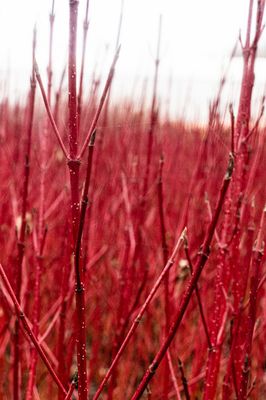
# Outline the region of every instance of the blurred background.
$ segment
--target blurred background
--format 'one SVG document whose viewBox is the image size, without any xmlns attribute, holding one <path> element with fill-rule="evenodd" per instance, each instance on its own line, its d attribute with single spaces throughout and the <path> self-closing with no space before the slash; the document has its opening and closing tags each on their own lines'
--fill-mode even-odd
<svg viewBox="0 0 266 400">
<path fill-rule="evenodd" d="M 228 70 L 230 55 L 241 31 L 244 39 L 249 0 L 189 0 L 123 0 L 89 0 L 89 26 L 84 89 L 89 93 L 93 76 L 96 80 L 100 78 L 103 84 L 114 54 L 121 9 L 123 4 L 123 20 L 120 41 L 122 47 L 112 90 L 112 102 L 133 99 L 137 104 L 145 93 L 148 106 L 150 99 L 157 45 L 159 18 L 162 15 L 162 26 L 158 91 L 161 117 L 166 116 L 204 124 L 207 120 L 209 103 L 215 96 L 222 76 L 227 70 L 227 83 L 223 93 L 222 104 L 226 115 L 226 105 L 230 102 L 237 103 L 242 66 L 241 52 L 239 48 Z M 32 34 L 34 23 L 37 27 L 37 59 L 43 79 L 46 79 L 46 68 L 48 60 L 49 26 L 49 15 L 53 0 L 46 1 L 28 0 L 24 2 L 18 0 L 0 1 L 0 82 L 1 98 L 8 95 L 13 99 L 23 99 L 28 89 L 30 72 Z M 54 45 L 53 57 L 54 91 L 58 85 L 62 71 L 67 61 L 68 29 L 68 0 L 55 0 Z M 256 66 L 256 85 L 253 102 L 259 102 L 265 90 L 266 69 L 264 44 L 266 44 L 264 35 Z M 82 32 L 86 5 L 86 0 L 79 0 L 79 45 L 78 60 L 81 59 Z"/>
</svg>

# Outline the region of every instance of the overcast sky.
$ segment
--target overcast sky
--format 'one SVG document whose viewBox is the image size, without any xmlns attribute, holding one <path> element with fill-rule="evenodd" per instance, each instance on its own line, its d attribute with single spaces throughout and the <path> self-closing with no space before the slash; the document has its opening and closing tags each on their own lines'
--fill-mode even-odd
<svg viewBox="0 0 266 400">
<path fill-rule="evenodd" d="M 122 48 L 117 70 L 113 93 L 113 97 L 134 95 L 138 97 L 143 80 L 147 78 L 151 81 L 154 66 L 159 16 L 162 15 L 162 39 L 160 56 L 161 60 L 159 83 L 159 91 L 161 102 L 165 104 L 170 96 L 171 114 L 180 116 L 186 103 L 186 118 L 205 118 L 209 100 L 215 93 L 219 79 L 227 64 L 230 53 L 237 39 L 240 28 L 244 33 L 246 22 L 249 0 L 124 0 L 124 15 L 121 39 Z M 0 76 L 3 89 L 3 81 L 13 94 L 20 96 L 27 89 L 30 66 L 32 32 L 33 24 L 37 23 L 38 37 L 38 46 L 37 55 L 38 63 L 44 77 L 46 72 L 48 49 L 49 15 L 52 0 L 0 0 Z M 113 55 L 120 11 L 121 0 L 90 0 L 88 43 L 86 65 L 86 77 L 89 78 L 95 69 L 99 75 L 105 76 Z M 55 0 L 55 24 L 53 66 L 56 84 L 67 58 L 68 28 L 68 0 Z M 241 59 L 235 59 L 229 73 L 229 83 L 224 101 L 237 99 L 237 87 L 241 71 Z M 260 59 L 257 65 L 257 84 L 256 95 L 259 97 L 264 87 L 266 72 L 266 65 L 264 59 Z M 79 11 L 79 43 L 81 43 L 83 22 L 86 0 L 80 0 Z M 7 70 L 9 75 L 9 85 L 6 84 Z"/>
</svg>

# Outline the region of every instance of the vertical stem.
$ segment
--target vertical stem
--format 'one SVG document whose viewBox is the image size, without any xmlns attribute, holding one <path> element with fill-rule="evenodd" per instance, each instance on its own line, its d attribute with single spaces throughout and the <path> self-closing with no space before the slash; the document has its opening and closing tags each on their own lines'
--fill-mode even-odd
<svg viewBox="0 0 266 400">
<path fill-rule="evenodd" d="M 251 271 L 250 288 L 249 307 L 247 325 L 247 329 L 244 348 L 244 360 L 242 370 L 242 375 L 240 381 L 239 400 L 247 400 L 248 383 L 248 379 L 250 374 L 251 360 L 252 341 L 253 335 L 256 319 L 257 307 L 258 291 L 262 260 L 264 252 L 265 245 L 263 241 L 263 229 L 265 225 L 266 205 L 262 214 L 257 240 L 254 245 L 252 263 L 251 265 L 252 271 Z"/>
<path fill-rule="evenodd" d="M 182 233 L 177 242 L 172 253 L 165 266 L 159 277 L 158 277 L 151 290 L 145 301 L 139 311 L 130 328 L 119 349 L 99 387 L 94 395 L 93 400 L 97 400 L 100 395 L 118 362 L 122 354 L 131 338 L 135 332 L 140 323 L 142 318 L 150 303 L 154 297 L 157 291 L 161 284 L 164 280 L 166 275 L 174 263 L 180 248 L 184 240 L 184 236 L 186 232 L 186 227 Z"/>
<path fill-rule="evenodd" d="M 86 212 L 88 203 L 88 193 L 92 167 L 92 161 L 95 137 L 95 132 L 93 133 L 89 146 L 88 157 L 87 170 L 81 205 L 80 215 L 75 248 L 74 257 L 75 266 L 76 284 L 75 292 L 76 294 L 76 309 L 78 321 L 77 322 L 77 350 L 79 381 L 78 387 L 79 389 L 79 398 L 83 400 L 87 400 L 88 382 L 87 384 L 86 350 L 86 322 L 85 315 L 86 317 L 85 302 L 85 290 L 83 278 L 83 272 L 80 265 L 81 255 L 81 245 Z"/>
<path fill-rule="evenodd" d="M 67 394 L 64 398 L 64 400 L 71 400 L 72 395 L 74 391 L 77 386 L 78 380 L 78 375 L 76 371 L 72 379 L 72 381 L 69 387 L 68 393 Z"/>
<path fill-rule="evenodd" d="M 105 129 L 108 124 L 109 107 L 110 103 L 111 94 L 112 88 L 112 81 L 107 95 L 107 96 L 104 109 L 102 121 L 103 121 L 103 129 L 101 130 L 99 144 L 99 153 L 101 153 L 101 147 L 103 142 L 104 132 Z M 123 20 L 124 4 L 124 0 L 121 0 L 120 10 L 120 14 L 118 26 L 116 41 L 115 49 L 118 49 L 120 45 L 120 38 Z"/>
<path fill-rule="evenodd" d="M 176 395 L 177 400 L 182 400 L 181 397 L 177 382 L 177 380 L 175 376 L 175 372 L 174 370 L 172 361 L 170 352 L 168 349 L 167 354 L 167 358 L 170 372 L 174 387 Z"/>
<path fill-rule="evenodd" d="M 52 5 L 51 12 L 49 17 L 50 21 L 50 27 L 49 46 L 49 58 L 47 70 L 48 80 L 48 87 L 47 96 L 49 104 L 51 104 L 51 98 L 52 78 L 52 51 L 53 45 L 52 47 L 53 41 L 54 21 L 55 17 L 54 10 L 54 6 L 55 0 L 52 0 Z"/>
<path fill-rule="evenodd" d="M 58 125 L 58 117 L 60 104 L 60 100 L 61 98 L 63 85 L 65 77 L 66 71 L 66 67 L 64 67 L 62 71 L 59 86 L 57 92 L 56 90 L 55 99 L 55 103 L 53 111 L 55 124 Z"/>
<path fill-rule="evenodd" d="M 100 101 L 94 116 L 88 132 L 80 152 L 78 158 L 81 158 L 86 150 L 92 135 L 96 128 L 97 123 L 103 107 L 114 75 L 115 70 L 115 66 L 119 56 L 120 51 L 120 47 L 117 48 L 119 49 L 117 49 L 107 78 Z"/>
<path fill-rule="evenodd" d="M 43 250 L 47 232 L 47 228 L 44 228 L 44 210 L 45 188 L 46 165 L 47 157 L 46 148 L 47 150 L 47 134 L 49 123 L 48 115 L 45 122 L 43 135 L 41 137 L 40 149 L 41 167 L 40 187 L 39 216 L 38 231 L 35 236 L 38 236 L 38 249 L 35 244 L 36 260 L 35 264 L 36 266 L 35 274 L 34 295 L 33 318 L 33 332 L 38 338 L 39 330 L 39 324 L 41 304 L 40 288 L 43 265 Z M 49 19 L 50 23 L 49 50 L 49 54 L 47 70 L 47 76 L 48 80 L 47 89 L 47 99 L 50 106 L 51 104 L 52 71 L 52 55 L 53 37 L 54 17 L 55 19 L 54 10 L 54 4 L 55 0 L 52 0 L 52 5 Z M 26 400 L 31 400 L 33 396 L 33 390 L 36 376 L 37 360 L 37 352 L 34 346 L 31 350 L 31 357 L 30 370 L 26 394 Z"/>
<path fill-rule="evenodd" d="M 38 352 L 38 353 L 46 366 L 51 375 L 58 386 L 62 391 L 62 392 L 66 394 L 66 391 L 63 386 L 59 378 L 53 368 L 45 353 L 43 346 L 39 342 L 37 338 L 33 332 L 25 315 L 23 310 L 20 305 L 17 298 L 1 264 L 0 265 L 0 275 L 2 279 L 4 286 L 10 297 L 14 306 L 16 315 L 21 321 L 24 331 L 27 336 L 29 341 L 34 345 Z"/>
<path fill-rule="evenodd" d="M 69 0 L 70 11 L 69 24 L 69 42 L 68 65 L 68 74 L 69 96 L 68 106 L 69 110 L 69 139 L 70 159 L 72 160 L 76 158 L 77 154 L 78 127 L 77 122 L 77 105 L 76 82 L 76 46 L 77 28 L 78 6 L 78 0 Z"/>
<path fill-rule="evenodd" d="M 230 267 L 230 279 L 232 283 L 232 291 L 234 298 L 234 309 L 240 310 L 241 297 L 246 285 L 246 275 L 240 267 L 239 249 L 241 236 L 240 227 L 240 217 L 243 204 L 249 162 L 248 149 L 246 144 L 246 140 L 249 130 L 251 107 L 252 91 L 254 83 L 254 69 L 257 47 L 261 32 L 262 18 L 266 1 L 257 1 L 257 14 L 254 40 L 251 43 L 251 30 L 253 7 L 254 0 L 250 0 L 245 45 L 241 42 L 243 54 L 243 68 L 240 97 L 237 116 L 235 120 L 232 108 L 230 109 L 231 117 L 231 133 L 232 131 L 231 145 L 232 151 L 236 153 L 235 168 L 235 183 L 227 200 L 228 204 L 228 210 L 225 210 L 225 220 L 227 227 L 224 231 L 226 237 L 231 228 L 232 220 L 233 216 L 235 219 L 235 226 L 232 231 L 232 238 L 227 244 L 224 240 L 225 247 L 220 249 L 219 254 L 220 261 L 218 264 L 215 287 L 214 315 L 211 322 L 211 340 L 214 348 L 217 342 L 219 326 L 222 322 L 223 310 L 225 306 L 221 289 L 221 285 L 226 282 L 229 285 L 226 269 L 228 261 L 227 251 L 226 247 L 230 244 L 232 249 L 231 258 L 234 262 Z M 209 352 L 208 356 L 206 372 L 205 386 L 203 398 L 210 400 L 215 398 L 220 363 L 221 347 L 219 346 L 213 351 Z M 240 334 L 234 340 L 234 347 L 230 348 L 234 355 L 234 359 L 238 364 L 236 370 L 239 381 L 239 357 L 242 357 L 242 351 L 236 351 L 241 341 Z M 234 367 L 233 361 L 229 362 Z M 224 390 L 228 390 L 227 386 Z"/>
<path fill-rule="evenodd" d="M 157 52 L 156 56 L 155 65 L 154 77 L 153 88 L 153 93 L 151 109 L 150 118 L 150 123 L 148 135 L 148 142 L 147 155 L 145 171 L 144 180 L 143 191 L 142 195 L 144 200 L 147 193 L 149 177 L 152 151 L 154 131 L 157 120 L 158 115 L 157 114 L 157 90 L 158 78 L 160 58 L 161 32 L 162 22 L 162 18 L 160 14 L 158 30 Z"/>
<path fill-rule="evenodd" d="M 187 380 L 185 375 L 182 361 L 178 357 L 178 366 L 181 374 L 181 378 L 183 386 L 185 398 L 186 400 L 190 400 L 189 390 L 188 387 Z"/>
<path fill-rule="evenodd" d="M 37 338 L 39 334 L 39 325 L 41 302 L 40 292 L 41 276 L 43 268 L 43 250 L 44 246 L 41 246 L 37 255 L 36 253 L 36 266 L 35 277 L 34 296 L 34 300 L 33 323 L 33 333 Z M 31 400 L 33 397 L 33 390 L 36 376 L 37 358 L 37 351 L 34 346 L 31 350 L 31 357 L 30 370 L 27 388 L 26 395 L 26 400 Z M 43 244 L 45 240 L 46 230 L 44 235 Z"/>
<path fill-rule="evenodd" d="M 68 164 L 70 175 L 71 197 L 72 224 L 73 238 L 73 247 L 75 248 L 77 241 L 79 225 L 79 212 L 80 208 L 79 201 L 79 172 L 80 162 L 77 157 L 78 143 L 78 129 L 77 106 L 76 79 L 76 46 L 77 28 L 78 0 L 69 0 L 70 11 L 69 22 L 69 47 L 68 70 L 69 102 L 68 101 L 69 113 L 69 157 Z M 83 278 L 80 269 L 80 252 L 75 251 L 75 272 L 76 286 L 75 290 L 76 296 L 76 326 L 77 330 L 76 335 L 77 354 L 78 376 L 78 391 L 80 400 L 87 400 L 88 393 L 87 382 L 86 357 L 86 337 L 85 314 L 85 298 Z"/>
<path fill-rule="evenodd" d="M 82 106 L 83 86 L 84 69 L 85 63 L 85 56 L 86 52 L 87 38 L 89 23 L 88 19 L 89 5 L 89 0 L 87 0 L 86 7 L 85 18 L 83 24 L 83 33 L 82 54 L 81 64 L 80 77 L 79 83 L 78 104 L 77 110 L 78 116 L 78 127 L 80 127 L 80 122 Z"/>
<path fill-rule="evenodd" d="M 208 258 L 210 250 L 210 246 L 226 195 L 232 176 L 234 164 L 233 156 L 230 153 L 228 168 L 221 187 L 218 200 L 212 220 L 209 225 L 206 233 L 203 245 L 198 257 L 194 272 L 183 294 L 180 305 L 177 311 L 177 313 L 171 326 L 168 334 L 163 343 L 143 377 L 140 383 L 132 397 L 131 400 L 136 400 L 140 399 L 147 386 L 151 380 L 167 351 L 179 327 L 192 295 L 199 278 Z"/>
<path fill-rule="evenodd" d="M 200 315 L 202 322 L 208 346 L 209 349 L 213 348 L 212 347 L 209 332 L 206 319 L 204 313 L 201 297 L 198 284 L 196 284 L 195 288 L 195 292 L 199 309 Z M 184 246 L 186 256 L 189 266 L 191 274 L 193 274 L 193 267 L 189 252 L 188 243 L 187 239 L 185 237 L 185 241 Z"/>
<path fill-rule="evenodd" d="M 163 166 L 164 162 L 163 157 L 161 157 L 159 167 L 158 195 L 159 216 L 160 222 L 161 238 L 162 244 L 163 258 L 164 266 L 167 262 L 168 256 L 168 248 L 166 238 L 166 233 L 164 215 L 164 211 L 163 182 L 162 178 Z M 169 318 L 170 312 L 169 305 L 170 307 L 169 290 L 169 273 L 167 273 L 165 277 L 164 286 L 164 297 L 165 305 L 164 303 L 165 313 L 165 337 L 169 329 Z M 168 397 L 169 375 L 169 365 L 170 353 L 168 359 L 169 360 L 165 360 L 164 371 L 164 386 L 163 395 L 166 400 Z"/>
<path fill-rule="evenodd" d="M 66 260 L 63 261 L 64 264 L 62 274 L 62 282 L 61 291 L 62 303 L 60 306 L 60 315 L 58 331 L 57 347 L 58 369 L 58 373 L 63 383 L 67 382 L 66 372 L 67 368 L 66 367 L 66 355 L 64 350 L 65 340 L 66 318 L 68 301 L 67 299 L 67 295 L 69 291 L 69 278 L 70 268 L 68 260 L 72 257 L 66 257 Z M 62 391 L 58 391 L 58 400 L 63 400 L 64 398 L 61 392 Z M 67 240 L 65 239 L 64 244 L 67 248 Z M 69 256 L 69 250 L 66 255 Z"/>
<path fill-rule="evenodd" d="M 29 96 L 28 116 L 27 139 L 24 169 L 24 178 L 22 200 L 22 223 L 17 244 L 18 248 L 18 252 L 16 278 L 16 296 L 19 303 L 21 302 L 22 269 L 22 267 L 25 251 L 26 228 L 27 224 L 26 219 L 26 215 L 28 204 L 29 181 L 30 173 L 31 142 L 32 134 L 34 110 L 36 82 L 34 70 L 34 64 L 36 44 L 36 29 L 34 28 L 33 39 L 32 60 L 31 90 Z M 15 322 L 14 343 L 13 391 L 14 400 L 19 400 L 20 396 L 21 363 L 20 344 L 20 321 L 18 317 Z"/>
</svg>

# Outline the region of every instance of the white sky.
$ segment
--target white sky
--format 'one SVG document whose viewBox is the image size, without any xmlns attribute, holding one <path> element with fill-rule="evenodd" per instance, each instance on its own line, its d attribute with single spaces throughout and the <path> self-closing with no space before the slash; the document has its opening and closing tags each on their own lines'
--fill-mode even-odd
<svg viewBox="0 0 266 400">
<path fill-rule="evenodd" d="M 228 58 L 238 36 L 239 30 L 245 31 L 249 0 L 124 0 L 124 16 L 121 39 L 122 46 L 112 96 L 130 97 L 133 92 L 138 99 L 144 78 L 149 80 L 148 93 L 152 82 L 159 16 L 162 13 L 162 31 L 161 60 L 159 82 L 159 95 L 162 104 L 166 104 L 170 96 L 171 115 L 181 115 L 186 104 L 186 117 L 190 119 L 205 118 L 209 100 L 213 97 L 222 72 L 226 67 Z M 0 87 L 19 97 L 28 88 L 31 54 L 32 30 L 35 22 L 38 30 L 37 56 L 39 67 L 45 79 L 48 53 L 49 14 L 52 0 L 0 0 Z M 106 76 L 113 55 L 120 10 L 121 0 L 90 0 L 89 26 L 86 66 L 86 76 L 88 79 L 96 68 L 98 75 Z M 56 85 L 67 58 L 68 28 L 68 0 L 55 0 L 54 52 L 53 65 Z M 237 99 L 238 86 L 241 69 L 241 59 L 235 59 L 229 73 L 229 84 L 225 93 L 225 102 Z M 266 73 L 265 60 L 261 58 L 257 64 L 257 82 L 256 97 L 263 92 Z M 80 0 L 79 13 L 79 44 L 82 37 L 82 26 L 86 0 Z M 262 41 L 266 42 L 264 34 Z"/>
</svg>

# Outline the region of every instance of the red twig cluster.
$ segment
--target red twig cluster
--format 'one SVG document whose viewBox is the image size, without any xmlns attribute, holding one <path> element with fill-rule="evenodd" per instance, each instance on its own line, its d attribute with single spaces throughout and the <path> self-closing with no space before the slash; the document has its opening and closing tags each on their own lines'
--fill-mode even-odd
<svg viewBox="0 0 266 400">
<path fill-rule="evenodd" d="M 221 96 L 227 77 L 221 79 L 218 95 L 210 106 L 209 121 L 205 129 L 185 126 L 183 122 L 161 121 L 159 113 L 157 83 L 159 78 L 161 27 L 160 18 L 150 114 L 134 110 L 133 102 L 119 107 L 112 106 L 110 92 L 120 51 L 119 42 L 124 4 L 122 0 L 115 55 L 102 94 L 98 94 L 99 84 L 93 81 L 89 102 L 83 95 L 86 47 L 89 24 L 89 0 L 85 11 L 81 69 L 78 77 L 76 48 L 77 44 L 78 0 L 69 0 L 68 102 L 63 102 L 64 70 L 57 90 L 53 78 L 53 41 L 55 18 L 55 5 L 53 0 L 50 16 L 50 41 L 47 72 L 47 88 L 44 84 L 35 59 L 36 36 L 34 32 L 31 85 L 27 104 L 13 106 L 6 100 L 0 103 L 1 178 L 0 273 L 0 397 L 4 399 L 36 398 L 81 399 L 141 399 L 202 398 L 206 400 L 262 398 L 264 391 L 265 355 L 261 349 L 265 339 L 265 320 L 262 310 L 265 305 L 265 168 L 265 129 L 262 125 L 264 98 L 256 123 L 251 124 L 251 109 L 256 53 L 263 29 L 264 1 L 257 1 L 254 35 L 251 39 L 254 4 L 250 3 L 245 44 L 240 37 L 243 54 L 243 72 L 238 111 L 235 117 L 233 106 L 229 107 L 230 127 L 223 126 L 219 113 Z M 35 107 L 36 83 L 40 90 L 40 100 L 44 113 Z"/>
</svg>

